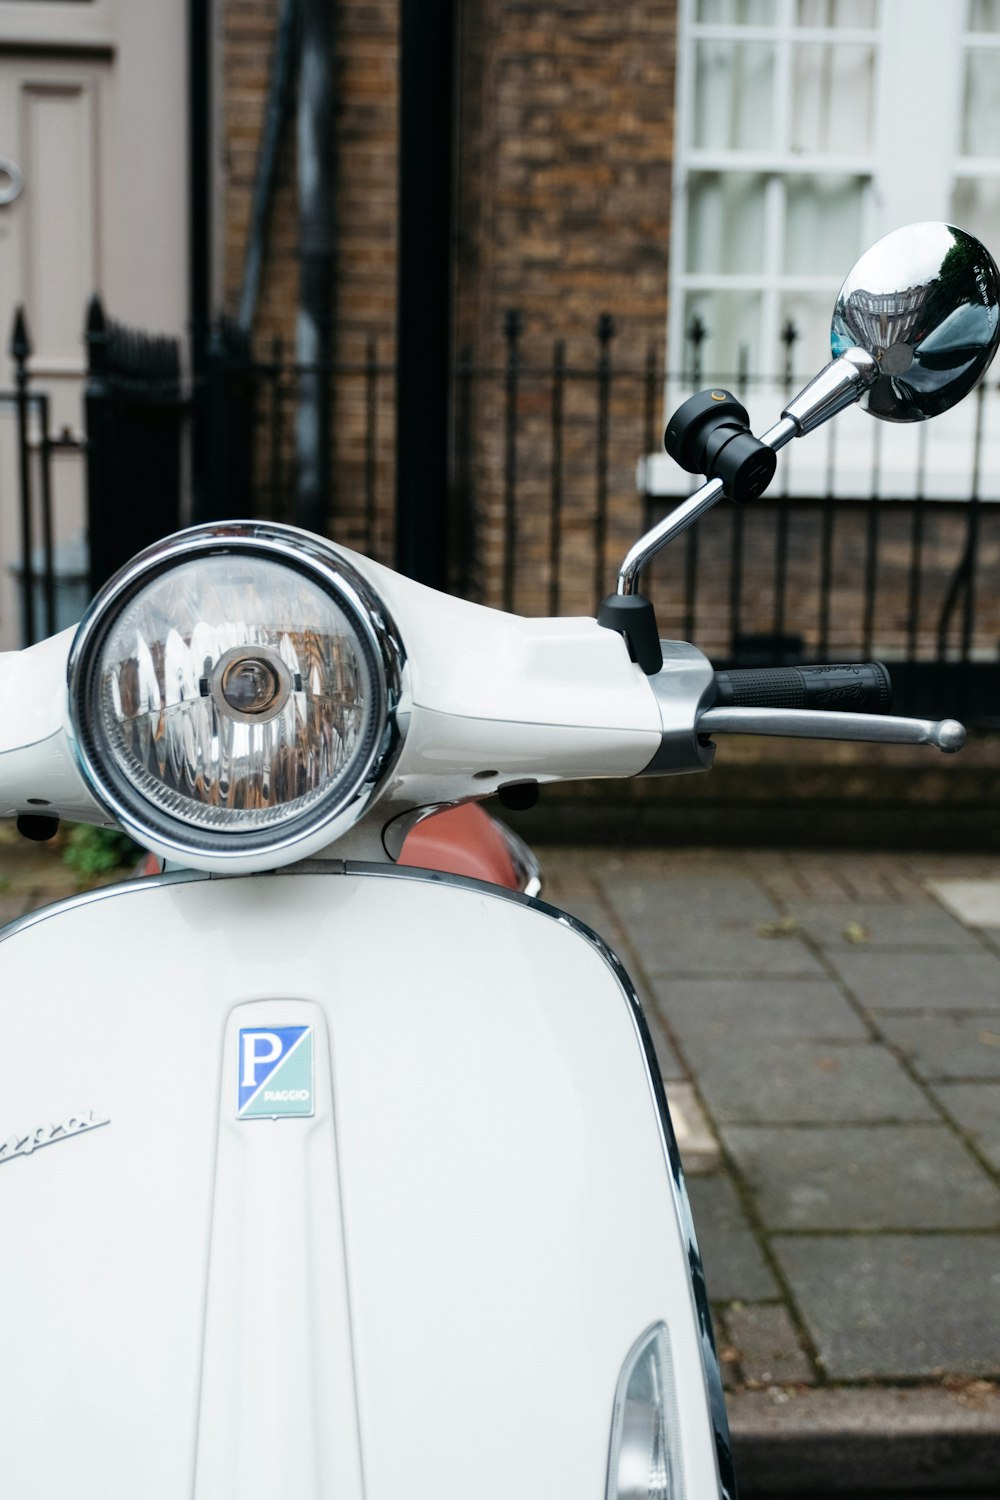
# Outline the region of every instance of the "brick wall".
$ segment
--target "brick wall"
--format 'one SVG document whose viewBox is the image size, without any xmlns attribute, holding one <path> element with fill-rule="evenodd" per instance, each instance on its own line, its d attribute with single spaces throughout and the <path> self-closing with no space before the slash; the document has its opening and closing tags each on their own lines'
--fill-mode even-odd
<svg viewBox="0 0 1000 1500">
<path fill-rule="evenodd" d="M 466 9 L 463 84 L 463 164 L 459 232 L 459 325 L 487 341 L 498 334 L 498 315 L 508 306 L 520 307 L 538 336 L 588 335 L 601 311 L 615 310 L 624 336 L 632 338 L 663 330 L 666 312 L 668 225 L 673 128 L 676 4 L 665 0 L 634 0 L 614 5 L 587 0 L 492 0 Z"/>
<path fill-rule="evenodd" d="M 596 331 L 600 314 L 610 311 L 616 328 L 609 355 L 618 364 L 641 370 L 650 344 L 661 351 L 666 323 L 676 19 L 675 0 L 641 0 L 612 6 L 580 0 L 494 0 L 467 8 L 462 51 L 462 164 L 458 230 L 458 335 L 478 365 L 502 365 L 504 313 L 516 308 L 523 318 L 522 359 L 530 367 L 552 362 L 555 340 L 563 339 L 568 366 L 593 368 L 598 354 Z M 549 380 L 527 378 L 519 400 L 522 435 L 517 454 L 519 580 L 514 607 L 530 614 L 548 607 L 553 392 Z M 563 429 L 562 608 L 591 612 L 595 608 L 592 518 L 596 500 L 596 392 L 593 384 L 573 381 L 567 389 Z M 475 415 L 477 438 L 471 467 L 484 599 L 497 604 L 503 597 L 501 558 L 505 536 L 503 386 L 482 389 Z M 645 421 L 641 383 L 615 386 L 608 482 L 607 579 L 635 536 L 639 520 L 633 465 L 643 446 Z"/>
<path fill-rule="evenodd" d="M 527 363 L 550 360 L 554 339 L 565 338 L 567 361 L 593 363 L 598 315 L 609 310 L 615 317 L 614 359 L 640 366 L 650 340 L 660 347 L 665 329 L 676 0 L 543 0 L 469 0 L 460 10 L 460 164 L 457 176 L 456 339 L 478 367 L 502 362 L 504 313 L 518 307 L 524 320 L 523 356 Z M 374 334 L 378 359 L 389 364 L 394 356 L 398 62 L 397 5 L 386 0 L 337 0 L 336 266 L 333 310 L 335 359 L 358 362 Z M 225 297 L 231 311 L 238 301 L 279 0 L 225 0 L 222 15 L 225 176 Z M 520 404 L 524 434 L 519 453 L 521 578 L 516 607 L 530 612 L 545 606 L 551 393 L 527 382 Z M 276 337 L 292 348 L 298 287 L 294 120 L 283 147 L 255 332 L 257 352 L 268 355 Z M 502 382 L 478 381 L 474 440 L 468 464 L 482 562 L 478 585 L 487 600 L 500 598 L 499 553 L 504 465 Z M 364 419 L 371 397 L 360 377 L 346 377 L 335 388 L 335 536 L 363 545 L 366 469 Z M 594 393 L 583 384 L 568 394 L 565 428 L 566 550 L 583 558 L 587 513 L 593 508 Z M 609 569 L 634 536 L 637 516 L 633 467 L 643 441 L 642 412 L 620 393 L 610 474 Z M 393 502 L 391 375 L 378 382 L 376 464 L 378 551 L 386 555 Z M 592 609 L 594 600 L 581 578 L 574 607 Z"/>
</svg>

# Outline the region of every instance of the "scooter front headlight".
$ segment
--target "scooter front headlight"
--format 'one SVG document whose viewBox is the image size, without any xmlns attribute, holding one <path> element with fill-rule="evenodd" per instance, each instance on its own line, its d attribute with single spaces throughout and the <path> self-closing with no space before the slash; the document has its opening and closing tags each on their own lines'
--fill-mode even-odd
<svg viewBox="0 0 1000 1500">
<path fill-rule="evenodd" d="M 78 631 L 69 662 L 71 728 L 82 770 L 97 800 L 137 839 L 163 856 L 205 868 L 261 869 L 305 856 L 341 835 L 369 806 L 393 757 L 402 651 L 394 627 L 367 582 L 330 546 L 294 528 L 250 524 L 196 528 L 147 550 L 118 574 L 98 595 Z"/>
</svg>

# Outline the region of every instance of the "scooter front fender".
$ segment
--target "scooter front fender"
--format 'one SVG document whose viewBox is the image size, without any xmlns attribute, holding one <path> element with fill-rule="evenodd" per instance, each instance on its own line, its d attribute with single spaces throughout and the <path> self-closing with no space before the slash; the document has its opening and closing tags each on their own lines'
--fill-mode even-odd
<svg viewBox="0 0 1000 1500">
<path fill-rule="evenodd" d="M 688 1497 L 732 1491 L 726 1444 L 706 1305 L 673 1139 L 638 1006 L 617 960 L 579 924 L 543 905 L 469 880 L 377 867 L 232 879 L 159 877 L 116 887 L 36 913 L 0 933 L 0 1377 L 5 1391 L 0 1491 L 27 1500 L 72 1493 L 76 1500 L 242 1500 L 425 1497 L 603 1500 L 615 1390 L 625 1355 L 651 1323 L 666 1323 L 675 1367 L 681 1460 Z"/>
</svg>

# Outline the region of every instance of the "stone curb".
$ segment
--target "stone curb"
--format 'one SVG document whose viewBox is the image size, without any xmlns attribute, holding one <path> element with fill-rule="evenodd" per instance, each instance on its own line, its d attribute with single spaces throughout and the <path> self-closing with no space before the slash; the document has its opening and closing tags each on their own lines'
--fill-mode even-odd
<svg viewBox="0 0 1000 1500">
<path fill-rule="evenodd" d="M 740 1495 L 847 1496 L 939 1493 L 996 1496 L 1000 1491 L 1000 1388 L 988 1382 L 971 1382 L 960 1390 L 888 1387 L 775 1390 L 732 1393 L 727 1398 Z"/>
</svg>

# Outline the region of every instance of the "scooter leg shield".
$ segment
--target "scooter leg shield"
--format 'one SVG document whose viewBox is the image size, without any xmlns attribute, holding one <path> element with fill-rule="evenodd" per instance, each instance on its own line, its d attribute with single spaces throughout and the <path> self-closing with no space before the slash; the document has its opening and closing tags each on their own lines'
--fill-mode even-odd
<svg viewBox="0 0 1000 1500">
<path fill-rule="evenodd" d="M 704 1369 L 710 1334 L 683 1191 L 634 999 L 616 961 L 565 916 L 471 880 L 375 868 L 223 880 L 158 876 L 53 907 L 0 932 L 0 1363 L 4 1393 L 0 1491 L 22 1499 L 273 1500 L 273 1496 L 493 1500 L 604 1497 L 612 1422 L 622 1364 L 645 1329 L 663 1324 L 674 1364 L 676 1471 L 690 1500 L 730 1490 Z"/>
</svg>

